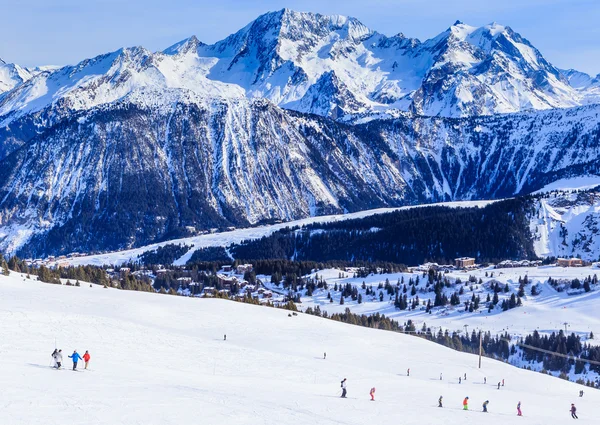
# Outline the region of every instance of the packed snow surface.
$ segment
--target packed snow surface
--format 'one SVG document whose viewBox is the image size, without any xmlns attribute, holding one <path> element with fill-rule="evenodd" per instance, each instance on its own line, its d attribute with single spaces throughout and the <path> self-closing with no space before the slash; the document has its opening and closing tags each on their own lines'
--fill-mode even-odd
<svg viewBox="0 0 600 425">
<path fill-rule="evenodd" d="M 287 311 L 211 299 L 198 299 L 106 289 L 95 286 L 70 287 L 38 283 L 14 274 L 10 277 L 0 276 L 0 324 L 3 371 L 1 375 L 3 424 L 112 424 L 216 424 L 321 424 L 372 425 L 396 423 L 407 424 L 506 424 L 516 413 L 517 402 L 522 402 L 522 424 L 558 425 L 570 421 L 569 404 L 576 403 L 580 424 L 597 423 L 600 392 L 485 358 L 481 369 L 477 368 L 477 356 L 457 352 L 412 336 L 358 327 L 305 315 L 289 317 Z M 74 350 L 91 352 L 90 371 L 73 372 L 67 355 Z M 57 371 L 49 366 L 55 342 L 65 355 L 65 370 Z M 340 381 L 347 377 L 348 399 L 340 399 Z M 481 417 L 481 404 L 489 399 L 489 413 Z M 376 402 L 370 402 L 368 394 L 371 387 L 376 387 Z M 468 395 L 470 411 L 462 411 L 462 400 Z M 437 408 L 438 397 L 443 396 L 444 408 Z M 458 385 L 458 377 L 466 374 L 468 378 Z M 503 379 L 506 385 L 498 390 L 496 384 Z M 586 390 L 583 398 L 577 397 L 580 389 Z"/>
<path fill-rule="evenodd" d="M 536 194 L 554 191 L 581 190 L 588 190 L 600 186 L 600 176 L 594 175 L 589 175 L 585 176 L 582 176 L 570 178 L 560 179 L 549 184 L 538 190 L 532 193 Z"/>
</svg>

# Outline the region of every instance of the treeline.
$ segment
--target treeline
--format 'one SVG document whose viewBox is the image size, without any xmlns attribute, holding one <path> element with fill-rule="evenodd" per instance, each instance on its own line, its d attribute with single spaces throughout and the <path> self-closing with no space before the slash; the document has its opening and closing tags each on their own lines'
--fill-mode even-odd
<svg viewBox="0 0 600 425">
<path fill-rule="evenodd" d="M 531 198 L 522 197 L 493 203 L 483 208 L 453 208 L 437 206 L 415 208 L 339 222 L 313 224 L 300 228 L 286 228 L 258 240 L 246 241 L 229 249 L 235 258 L 272 259 L 277 258 L 304 261 L 382 261 L 399 264 L 417 264 L 427 261 L 450 263 L 455 257 L 472 256 L 483 262 L 495 262 L 506 259 L 536 258 L 529 228 L 529 217 L 533 212 Z"/>
<path fill-rule="evenodd" d="M 126 275 L 123 279 L 112 279 L 107 273 L 105 268 L 90 265 L 51 269 L 43 265 L 36 267 L 31 267 L 23 260 L 15 256 L 11 257 L 7 262 L 0 254 L 0 262 L 6 266 L 4 274 L 8 274 L 8 269 L 18 273 L 24 273 L 29 277 L 32 275 L 37 276 L 38 280 L 45 283 L 57 284 L 61 284 L 61 279 L 67 279 L 69 283 L 79 287 L 81 282 L 87 282 L 108 287 L 114 287 L 118 289 L 141 291 L 154 292 L 149 278 L 139 278 L 131 274 Z"/>
<path fill-rule="evenodd" d="M 573 366 L 575 374 L 580 374 L 584 372 L 586 363 L 581 361 L 575 361 L 574 358 L 589 360 L 596 362 L 600 362 L 600 347 L 595 345 L 583 344 L 581 341 L 580 336 L 573 333 L 567 336 L 562 330 L 557 333 L 553 333 L 549 335 L 541 335 L 536 331 L 526 337 L 523 342 L 525 346 L 521 347 L 524 360 L 532 362 L 542 363 L 544 368 L 549 371 L 559 371 L 564 374 L 568 374 Z M 565 355 L 572 357 L 571 359 L 560 356 L 556 356 L 535 350 L 540 349 Z M 589 370 L 600 374 L 600 365 L 589 363 Z M 593 340 L 594 334 L 590 332 L 589 338 Z M 536 348 L 535 349 L 528 348 L 527 346 Z"/>
<path fill-rule="evenodd" d="M 193 245 L 177 244 L 167 244 L 159 247 L 155 250 L 147 251 L 140 255 L 140 263 L 147 266 L 162 264 L 173 264 L 174 261 L 181 257 L 193 247 Z"/>
</svg>

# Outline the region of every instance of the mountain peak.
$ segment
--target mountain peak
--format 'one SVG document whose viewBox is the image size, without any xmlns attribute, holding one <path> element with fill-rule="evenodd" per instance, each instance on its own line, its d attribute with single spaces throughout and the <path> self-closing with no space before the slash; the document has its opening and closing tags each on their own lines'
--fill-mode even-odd
<svg viewBox="0 0 600 425">
<path fill-rule="evenodd" d="M 163 53 L 169 55 L 185 54 L 191 51 L 196 52 L 199 46 L 204 46 L 205 44 L 198 40 L 198 39 L 194 34 L 192 36 L 177 43 L 163 50 Z"/>
</svg>

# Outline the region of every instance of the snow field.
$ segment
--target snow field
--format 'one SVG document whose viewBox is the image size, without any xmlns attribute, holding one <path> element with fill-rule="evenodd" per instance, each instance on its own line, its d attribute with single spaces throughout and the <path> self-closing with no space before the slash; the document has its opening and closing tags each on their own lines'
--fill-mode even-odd
<svg viewBox="0 0 600 425">
<path fill-rule="evenodd" d="M 274 424 L 278 423 L 311 424 L 458 424 L 480 422 L 481 403 L 490 400 L 486 423 L 497 425 L 516 415 L 516 403 L 521 400 L 524 417 L 517 419 L 523 423 L 553 425 L 570 419 L 568 411 L 571 402 L 576 402 L 581 423 L 595 423 L 600 396 L 597 391 L 483 358 L 483 369 L 477 369 L 477 356 L 456 352 L 415 337 L 352 326 L 301 314 L 290 318 L 286 311 L 213 299 L 196 299 L 104 289 L 97 286 L 68 287 L 38 283 L 13 273 L 10 277 L 0 276 L 0 349 L 4 362 L 0 383 L 4 393 L 1 400 L 4 424 L 198 424 Z M 91 351 L 91 372 L 55 371 L 48 366 L 55 339 L 64 353 Z M 341 378 L 348 378 L 348 400 L 339 400 Z M 472 411 L 464 412 L 461 405 L 464 396 L 470 396 Z M 368 391 L 373 386 L 377 387 L 376 402 L 369 402 Z M 444 395 L 444 409 L 436 408 L 439 395 Z M 507 385 L 499 391 L 494 385 L 503 378 Z M 466 373 L 467 381 L 459 385 L 456 379 Z M 583 398 L 576 397 L 582 387 L 586 393 Z M 411 368 L 411 377 L 406 377 L 406 368 Z M 481 384 L 485 375 L 488 385 Z M 326 350 L 327 360 L 321 359 Z"/>
<path fill-rule="evenodd" d="M 327 269 L 312 273 L 327 282 L 328 290 L 316 289 L 311 297 L 303 295 L 298 308 L 318 307 L 330 314 L 344 312 L 347 307 L 354 313 L 370 315 L 378 312 L 402 323 L 411 320 L 419 331 L 424 323 L 429 327 L 448 329 L 452 331 L 464 331 L 464 326 L 468 325 L 468 333 L 477 328 L 489 331 L 494 335 L 506 332 L 514 336 L 524 336 L 536 330 L 546 333 L 564 329 L 564 323 L 568 322 L 568 331 L 578 333 L 585 342 L 590 332 L 600 335 L 600 318 L 596 313 L 600 292 L 599 288 L 592 287 L 592 292 L 568 296 L 566 292 L 558 292 L 547 283 L 548 278 L 569 280 L 578 278 L 582 281 L 589 276 L 600 275 L 600 268 L 595 267 L 567 268 L 552 266 L 495 269 L 491 267 L 468 271 L 453 271 L 443 275 L 453 282 L 460 277 L 465 292 L 460 297 L 462 303 L 456 306 L 434 307 L 431 314 L 426 313 L 423 301 L 431 300 L 433 306 L 435 293 L 426 291 L 427 280 L 422 272 L 406 273 L 375 274 L 362 278 L 354 278 L 352 274 L 339 269 Z M 385 289 L 378 289 L 379 283 L 385 284 L 387 278 L 393 287 L 401 279 L 408 288 L 407 297 L 409 302 L 417 296 L 410 296 L 409 278 L 420 279 L 417 292 L 421 306 L 415 310 L 397 310 Z M 503 312 L 500 308 L 501 300 L 510 298 L 512 293 L 517 294 L 519 287 L 519 277 L 526 277 L 530 283 L 526 285 L 525 295 L 522 299 L 523 306 Z M 505 283 L 509 285 L 509 293 L 499 292 L 499 305 L 489 313 L 486 304 L 487 293 L 493 298 L 493 292 L 486 283 L 497 280 L 504 289 Z M 336 283 L 342 287 L 348 283 L 356 287 L 363 296 L 363 304 L 346 297 L 344 305 L 340 305 L 341 292 L 333 290 Z M 471 313 L 465 311 L 464 301 L 470 301 L 473 294 L 480 297 L 480 309 Z M 287 294 L 281 285 L 277 288 L 270 283 L 270 277 L 262 275 L 261 280 L 271 289 Z M 363 282 L 377 292 L 375 296 L 367 296 L 361 286 Z M 454 284 L 444 290 L 448 298 L 462 286 Z M 470 275 L 482 280 L 483 284 L 475 283 L 466 285 Z M 541 294 L 531 297 L 531 286 L 537 284 Z M 384 300 L 379 302 L 379 290 L 384 292 Z M 326 296 L 329 291 L 334 301 L 330 303 Z M 340 278 L 340 272 L 346 277 Z M 474 291 L 469 288 L 472 284 Z"/>
</svg>

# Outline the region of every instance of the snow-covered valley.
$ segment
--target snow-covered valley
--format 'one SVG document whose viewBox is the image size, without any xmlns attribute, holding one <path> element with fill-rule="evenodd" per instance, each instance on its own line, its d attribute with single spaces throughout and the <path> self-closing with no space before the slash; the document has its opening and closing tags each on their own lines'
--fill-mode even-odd
<svg viewBox="0 0 600 425">
<path fill-rule="evenodd" d="M 0 276 L 0 326 L 4 371 L 1 375 L 3 415 L 7 423 L 86 424 L 190 424 L 202 421 L 213 424 L 265 424 L 286 423 L 307 424 L 386 424 L 392 422 L 416 424 L 445 422 L 451 424 L 485 421 L 490 424 L 505 424 L 509 416 L 516 416 L 516 403 L 521 402 L 524 423 L 544 425 L 561 424 L 570 419 L 570 405 L 575 402 L 581 423 L 595 423 L 600 393 L 579 385 L 484 358 L 481 370 L 476 356 L 454 351 L 412 336 L 342 324 L 302 314 L 288 317 L 289 312 L 214 299 L 195 299 L 88 287 L 61 286 L 38 283 L 14 275 L 10 277 Z M 67 357 L 64 371 L 52 370 L 50 355 L 55 345 L 66 353 L 88 350 L 92 356 L 89 371 L 72 372 Z M 340 399 L 340 380 L 347 377 L 348 399 Z M 486 417 L 479 417 L 483 401 L 490 400 Z M 376 387 L 375 402 L 368 401 L 371 387 Z M 469 396 L 469 411 L 462 410 L 462 400 Z M 437 407 L 438 397 L 443 396 L 443 408 Z M 505 385 L 498 390 L 495 383 L 505 380 Z M 457 383 L 466 373 L 467 379 Z"/>
</svg>

